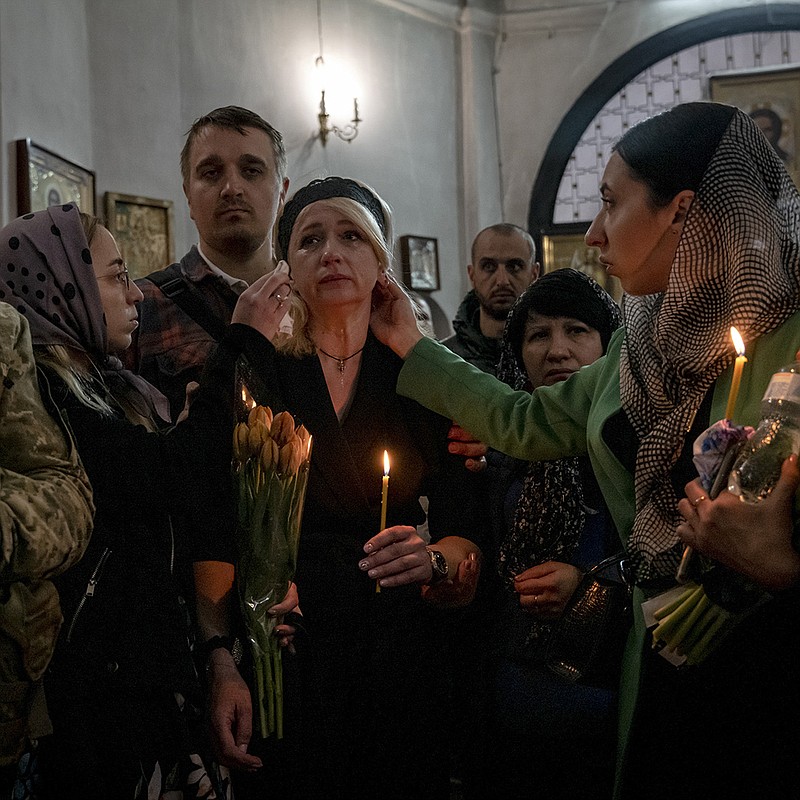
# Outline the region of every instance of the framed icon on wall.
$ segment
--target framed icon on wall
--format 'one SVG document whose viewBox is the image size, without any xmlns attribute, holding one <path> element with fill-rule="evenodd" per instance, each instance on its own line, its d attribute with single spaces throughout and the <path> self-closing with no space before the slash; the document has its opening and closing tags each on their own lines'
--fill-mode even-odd
<svg viewBox="0 0 800 800">
<path fill-rule="evenodd" d="M 400 237 L 400 250 L 404 284 L 410 289 L 422 291 L 434 291 L 440 288 L 438 249 L 438 241 L 434 238 L 412 235 L 405 235 Z"/>
<path fill-rule="evenodd" d="M 800 175 L 800 67 L 726 72 L 709 77 L 709 95 L 712 100 L 736 106 L 750 116 L 760 128 L 776 153 L 781 159 L 797 186 Z"/>
<path fill-rule="evenodd" d="M 53 205 L 61 205 L 73 202 L 83 211 L 90 214 L 95 214 L 95 173 L 33 142 L 29 138 L 16 141 L 17 173 L 17 214 L 21 215 L 34 211 L 42 210 Z"/>
<path fill-rule="evenodd" d="M 173 226 L 173 201 L 117 193 L 105 192 L 105 212 L 108 228 L 116 240 L 132 279 L 138 279 L 163 268 L 174 261 Z"/>
<path fill-rule="evenodd" d="M 542 264 L 543 272 L 547 273 L 562 268 L 573 268 L 590 276 L 618 302 L 622 295 L 622 288 L 617 278 L 608 276 L 602 264 L 599 260 L 599 248 L 589 246 L 584 242 L 584 232 L 571 232 L 542 234 Z"/>
</svg>

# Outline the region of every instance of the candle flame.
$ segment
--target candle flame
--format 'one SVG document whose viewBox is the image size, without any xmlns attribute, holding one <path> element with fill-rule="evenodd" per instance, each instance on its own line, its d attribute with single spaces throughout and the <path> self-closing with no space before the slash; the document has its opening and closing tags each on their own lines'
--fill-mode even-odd
<svg viewBox="0 0 800 800">
<path fill-rule="evenodd" d="M 745 353 L 745 346 L 742 338 L 740 334 L 736 328 L 732 326 L 730 329 L 731 337 L 736 351 L 738 356 L 743 356 Z"/>
<path fill-rule="evenodd" d="M 242 385 L 242 390 L 241 394 L 243 403 L 246 409 L 251 410 L 255 407 L 256 403 L 249 393 L 246 387 Z"/>
<path fill-rule="evenodd" d="M 384 475 L 389 475 L 390 464 L 389 459 L 388 452 L 384 449 Z"/>
</svg>

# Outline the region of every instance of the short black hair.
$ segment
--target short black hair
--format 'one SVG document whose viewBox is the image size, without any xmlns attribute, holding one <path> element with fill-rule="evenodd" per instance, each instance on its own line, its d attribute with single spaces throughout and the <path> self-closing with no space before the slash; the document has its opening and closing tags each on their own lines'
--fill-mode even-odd
<svg viewBox="0 0 800 800">
<path fill-rule="evenodd" d="M 680 192 L 687 189 L 696 191 L 716 149 L 736 110 L 733 106 L 709 102 L 694 102 L 679 105 L 636 124 L 622 136 L 613 148 L 625 162 L 636 178 L 647 185 L 651 200 L 656 208 L 665 206 Z"/>
<path fill-rule="evenodd" d="M 520 235 L 526 240 L 530 248 L 530 257 L 531 261 L 535 261 L 536 257 L 536 249 L 534 241 L 529 232 L 520 226 L 510 223 L 497 223 L 483 229 L 474 237 L 471 249 L 471 261 L 474 265 L 476 244 L 479 238 L 486 232 L 494 232 L 504 236 Z"/>
<path fill-rule="evenodd" d="M 286 177 L 287 167 L 287 159 L 281 133 L 256 113 L 248 109 L 237 106 L 224 106 L 216 109 L 196 119 L 187 132 L 187 138 L 181 151 L 180 160 L 181 171 L 184 183 L 188 183 L 190 168 L 189 163 L 191 148 L 198 134 L 205 128 L 210 126 L 234 130 L 242 135 L 246 134 L 245 128 L 254 128 L 265 132 L 271 141 L 274 153 L 276 170 L 280 179 Z"/>
</svg>

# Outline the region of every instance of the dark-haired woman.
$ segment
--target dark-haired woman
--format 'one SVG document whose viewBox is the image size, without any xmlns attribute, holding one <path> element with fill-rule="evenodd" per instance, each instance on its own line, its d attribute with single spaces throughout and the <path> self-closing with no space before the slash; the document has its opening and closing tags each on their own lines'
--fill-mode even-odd
<svg viewBox="0 0 800 800">
<path fill-rule="evenodd" d="M 491 788 L 506 798 L 529 798 L 532 788 L 549 798 L 606 800 L 613 782 L 614 738 L 621 640 L 609 641 L 601 662 L 578 684 L 552 673 L 546 666 L 553 627 L 587 569 L 620 550 L 621 544 L 586 457 L 527 462 L 491 450 L 489 457 L 495 554 L 491 642 L 495 651 L 487 725 L 476 733 L 489 757 L 473 759 L 484 771 L 470 797 L 486 796 Z M 561 269 L 538 278 L 521 296 L 509 314 L 503 337 L 498 378 L 513 388 L 530 390 L 558 383 L 602 356 L 622 318 L 618 305 L 592 278 L 573 269 Z M 582 770 L 570 769 L 575 753 L 581 753 Z M 624 632 L 625 621 L 620 614 L 619 629 Z"/>
<path fill-rule="evenodd" d="M 651 651 L 638 603 L 623 672 L 617 794 L 626 797 L 797 797 L 800 791 L 794 735 L 800 715 L 800 673 L 788 638 L 800 623 L 796 590 L 800 583 L 800 554 L 792 546 L 791 500 L 800 479 L 794 457 L 786 462 L 778 489 L 758 506 L 747 506 L 725 491 L 713 502 L 699 490 L 691 460 L 691 442 L 711 423 L 724 416 L 735 356 L 728 329 L 735 324 L 747 342 L 749 362 L 735 414 L 736 422 L 754 424 L 758 420 L 760 399 L 774 370 L 793 360 L 800 341 L 800 197 L 782 163 L 751 118 L 734 108 L 712 103 L 685 104 L 637 125 L 622 137 L 607 165 L 601 186 L 602 206 L 585 239 L 601 249 L 600 261 L 623 285 L 624 329 L 613 336 L 606 357 L 560 384 L 536 390 L 531 396 L 515 393 L 414 334 L 406 302 L 398 288 L 390 288 L 372 326 L 406 361 L 397 389 L 448 416 L 488 443 L 519 458 L 540 459 L 587 453 L 608 506 L 635 566 L 638 602 L 671 586 L 683 547 L 678 534 L 719 539 L 714 522 L 724 519 L 728 533 L 748 546 L 719 553 L 726 566 L 761 585 L 769 595 L 701 665 L 679 671 Z"/>
<path fill-rule="evenodd" d="M 96 510 L 94 533 L 83 560 L 56 579 L 65 622 L 44 684 L 54 733 L 40 740 L 38 753 L 42 782 L 39 798 L 94 800 L 158 797 L 179 787 L 183 797 L 212 796 L 202 763 L 192 755 L 187 737 L 188 702 L 196 686 L 177 574 L 180 564 L 232 562 L 230 533 L 235 517 L 227 486 L 235 363 L 257 334 L 248 324 L 234 326 L 207 370 L 187 421 L 166 433 L 167 400 L 149 384 L 124 369 L 117 355 L 129 346 L 137 321 L 136 303 L 141 297 L 108 230 L 70 204 L 23 216 L 0 230 L 0 289 L 29 322 L 45 402 L 68 421 L 93 488 Z M 238 305 L 233 319 L 273 332 L 283 311 L 268 294 L 288 287 L 282 276 L 270 276 L 250 288 Z M 180 538 L 169 517 L 179 511 L 192 519 L 190 535 Z"/>
</svg>

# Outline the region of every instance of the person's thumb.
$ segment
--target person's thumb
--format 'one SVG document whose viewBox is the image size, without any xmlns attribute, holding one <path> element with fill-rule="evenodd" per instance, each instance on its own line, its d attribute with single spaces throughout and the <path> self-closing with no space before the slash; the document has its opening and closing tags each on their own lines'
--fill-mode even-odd
<svg viewBox="0 0 800 800">
<path fill-rule="evenodd" d="M 252 735 L 252 710 L 249 708 L 240 708 L 238 712 L 235 736 L 235 742 L 238 749 L 242 752 L 246 752 Z"/>
<path fill-rule="evenodd" d="M 792 454 L 783 462 L 780 477 L 778 482 L 773 490 L 772 495 L 777 502 L 785 502 L 791 505 L 795 493 L 800 485 L 800 467 L 798 467 L 798 455 Z"/>
</svg>

